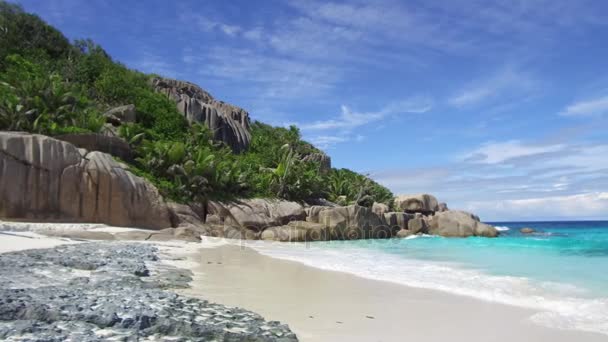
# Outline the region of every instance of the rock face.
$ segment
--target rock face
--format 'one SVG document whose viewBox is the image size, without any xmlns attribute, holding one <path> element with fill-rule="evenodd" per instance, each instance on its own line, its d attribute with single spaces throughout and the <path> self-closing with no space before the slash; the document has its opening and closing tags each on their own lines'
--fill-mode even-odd
<svg viewBox="0 0 608 342">
<path fill-rule="evenodd" d="M 295 242 L 318 241 L 324 241 L 329 240 L 329 231 L 327 227 L 322 224 L 303 221 L 293 221 L 284 226 L 272 227 L 268 228 L 262 232 L 261 237 L 262 240 L 271 240 L 285 242 Z"/>
<path fill-rule="evenodd" d="M 521 233 L 526 234 L 531 234 L 535 232 L 535 230 L 531 228 L 525 227 L 527 228 L 521 228 L 520 231 Z"/>
<path fill-rule="evenodd" d="M 197 122 L 205 124 L 213 132 L 215 140 L 224 142 L 236 152 L 244 151 L 249 145 L 251 140 L 249 114 L 243 109 L 215 99 L 207 92 L 196 85 L 188 82 L 164 78 L 156 77 L 151 80 L 152 85 L 157 92 L 162 93 L 166 95 L 177 103 L 177 108 L 186 118 L 190 122 Z"/>
<path fill-rule="evenodd" d="M 303 161 L 311 161 L 319 163 L 320 167 L 320 172 L 324 173 L 328 173 L 331 169 L 331 158 L 326 154 L 322 152 L 316 152 L 307 155 L 302 158 Z"/>
<path fill-rule="evenodd" d="M 392 237 L 396 232 L 386 225 L 380 217 L 374 213 L 370 208 L 354 205 L 349 206 L 330 208 L 320 211 L 318 217 L 318 222 L 328 227 L 331 239 L 338 240 L 345 240 L 369 238 L 385 238 Z"/>
<path fill-rule="evenodd" d="M 400 229 L 408 229 L 408 221 L 413 217 L 411 216 L 413 215 L 402 212 L 390 212 L 384 214 L 384 218 L 386 223 L 389 227 L 397 227 Z"/>
<path fill-rule="evenodd" d="M 265 228 L 284 225 L 292 221 L 305 221 L 306 215 L 303 206 L 295 202 L 267 199 L 250 199 L 246 200 L 242 200 L 237 203 L 226 204 L 225 207 L 230 213 L 225 218 L 225 223 L 229 225 L 233 225 L 257 231 L 261 231 Z"/>
<path fill-rule="evenodd" d="M 92 133 L 85 133 L 83 134 L 67 134 L 54 137 L 56 139 L 68 142 L 76 146 L 76 147 L 85 149 L 89 151 L 97 151 L 107 153 L 126 161 L 131 161 L 133 158 L 132 151 L 129 144 L 124 140 L 118 137 Z"/>
<path fill-rule="evenodd" d="M 428 229 L 427 220 L 426 220 L 421 216 L 417 216 L 415 217 L 410 219 L 407 224 L 408 224 L 408 230 L 414 234 L 421 233 L 425 234 L 428 233 Z"/>
<path fill-rule="evenodd" d="M 109 110 L 103 114 L 106 118 L 106 121 L 116 126 L 120 125 L 124 123 L 136 123 L 136 110 L 133 104 L 127 105 L 116 107 Z"/>
<path fill-rule="evenodd" d="M 494 237 L 498 236 L 499 232 L 492 226 L 480 222 L 477 216 L 463 211 L 446 211 L 444 212 L 439 212 L 430 218 L 428 230 L 430 234 L 448 237 L 467 237 L 471 236 Z"/>
<path fill-rule="evenodd" d="M 395 198 L 395 207 L 402 210 L 409 212 L 432 213 L 439 210 L 439 205 L 437 199 L 433 195 L 425 194 L 418 194 L 414 195 L 400 195 Z"/>
<path fill-rule="evenodd" d="M 160 229 L 171 227 L 168 208 L 156 188 L 145 180 L 127 171 L 124 165 L 117 163 L 110 155 L 99 152 L 87 152 L 78 149 L 72 144 L 41 135 L 13 132 L 0 132 L 0 217 L 4 218 L 82 222 L 105 223 L 110 225 Z"/>
<path fill-rule="evenodd" d="M 388 213 L 389 211 L 390 210 L 388 205 L 382 203 L 374 202 L 372 206 L 372 210 L 375 214 L 381 216 L 379 217 L 383 217 L 385 213 Z"/>
</svg>

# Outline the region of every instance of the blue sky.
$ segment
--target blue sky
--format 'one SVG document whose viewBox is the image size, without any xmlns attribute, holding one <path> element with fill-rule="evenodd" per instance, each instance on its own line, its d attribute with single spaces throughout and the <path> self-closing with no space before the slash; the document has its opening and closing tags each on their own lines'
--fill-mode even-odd
<svg viewBox="0 0 608 342">
<path fill-rule="evenodd" d="M 608 3 L 600 0 L 394 1 L 390 0 L 337 2 L 317 1 L 258 1 L 20 0 L 27 11 L 34 12 L 72 38 L 90 38 L 102 45 L 114 58 L 133 68 L 195 82 L 218 98 L 248 109 L 253 119 L 277 125 L 298 124 L 306 138 L 331 154 L 334 165 L 367 173 L 396 193 L 430 192 L 453 208 L 471 210 L 486 220 L 571 219 L 608 218 L 608 23 Z"/>
</svg>

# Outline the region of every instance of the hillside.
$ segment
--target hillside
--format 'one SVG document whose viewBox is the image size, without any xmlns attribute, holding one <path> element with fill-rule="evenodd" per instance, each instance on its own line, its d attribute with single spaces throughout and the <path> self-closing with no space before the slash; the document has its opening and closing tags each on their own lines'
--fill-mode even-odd
<svg viewBox="0 0 608 342">
<path fill-rule="evenodd" d="M 393 196 L 390 191 L 367 177 L 345 169 L 330 168 L 330 159 L 321 151 L 303 140 L 297 127 L 275 127 L 256 121 L 251 123 L 247 112 L 239 107 L 217 100 L 197 85 L 184 81 L 170 80 L 158 75 L 149 75 L 130 69 L 116 61 L 100 46 L 90 40 L 69 41 L 63 34 L 36 16 L 26 13 L 17 5 L 0 1 L 0 130 L 23 131 L 58 137 L 71 137 L 87 133 L 122 140 L 113 145 L 120 145 L 125 154 L 113 154 L 128 164 L 131 171 L 146 178 L 156 185 L 163 196 L 182 203 L 203 203 L 210 199 L 226 199 L 259 197 L 278 198 L 300 201 L 313 201 L 322 198 L 346 204 L 355 203 L 369 207 L 374 202 L 391 203 Z"/>
</svg>

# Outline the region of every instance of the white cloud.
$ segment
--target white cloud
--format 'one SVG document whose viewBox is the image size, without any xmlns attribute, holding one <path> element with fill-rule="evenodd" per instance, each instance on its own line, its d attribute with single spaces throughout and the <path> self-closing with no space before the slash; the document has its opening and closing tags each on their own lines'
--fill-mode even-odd
<svg viewBox="0 0 608 342">
<path fill-rule="evenodd" d="M 497 72 L 491 77 L 475 81 L 457 92 L 458 93 L 447 100 L 449 104 L 456 107 L 464 107 L 476 105 L 483 102 L 491 100 L 499 100 L 504 102 L 504 99 L 510 100 L 514 93 L 519 94 L 530 92 L 535 86 L 536 82 L 531 77 L 520 71 L 511 68 L 507 68 Z"/>
<path fill-rule="evenodd" d="M 338 143 L 342 143 L 350 140 L 350 137 L 346 136 L 332 136 L 323 135 L 319 136 L 313 136 L 306 139 L 317 147 L 323 149 L 327 149 L 334 145 Z"/>
<path fill-rule="evenodd" d="M 506 200 L 480 201 L 472 201 L 467 204 L 466 209 L 473 212 L 483 212 L 486 220 L 508 220 L 516 217 L 521 220 L 530 219 L 536 220 L 546 218 L 578 218 L 582 219 L 601 218 L 605 218 L 608 212 L 608 192 L 593 192 L 562 196 L 555 196 Z"/>
<path fill-rule="evenodd" d="M 411 114 L 424 113 L 428 111 L 432 108 L 432 100 L 427 97 L 414 97 L 403 101 L 392 103 L 378 111 L 372 112 L 360 112 L 354 111 L 345 105 L 341 105 L 341 114 L 336 118 L 308 123 L 300 123 L 299 126 L 304 130 L 324 130 L 337 129 L 350 130 L 379 120 L 392 115 L 405 114 L 409 113 Z"/>
<path fill-rule="evenodd" d="M 559 114 L 566 116 L 592 116 L 603 115 L 608 113 L 608 96 L 598 98 L 574 103 L 566 107 L 566 109 Z"/>
<path fill-rule="evenodd" d="M 487 143 L 477 148 L 465 156 L 465 161 L 469 161 L 474 163 L 495 164 L 504 162 L 516 158 L 561 151 L 566 147 L 560 144 L 552 145 L 535 145 L 522 143 L 521 141 L 515 140 L 509 140 L 511 141 Z"/>
</svg>

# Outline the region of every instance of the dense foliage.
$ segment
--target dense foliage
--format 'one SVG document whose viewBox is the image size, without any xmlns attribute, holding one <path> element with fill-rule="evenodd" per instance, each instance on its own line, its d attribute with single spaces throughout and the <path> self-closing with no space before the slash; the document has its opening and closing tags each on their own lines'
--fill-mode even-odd
<svg viewBox="0 0 608 342">
<path fill-rule="evenodd" d="M 24 13 L 19 6 L 0 1 L 0 130 L 21 130 L 50 135 L 86 132 L 103 132 L 109 128 L 103 113 L 116 105 L 134 104 L 137 110 L 137 122 L 120 126 L 118 132 L 134 149 L 136 157 L 131 166 L 133 171 L 155 183 L 164 195 L 182 202 L 194 201 L 200 203 L 212 198 L 227 199 L 233 197 L 276 197 L 294 200 L 326 198 L 344 203 L 357 203 L 369 206 L 373 201 L 389 202 L 393 196 L 388 190 L 367 177 L 345 169 L 322 171 L 319 164 L 303 157 L 319 152 L 314 146 L 302 140 L 299 130 L 294 125 L 289 128 L 274 127 L 258 122 L 252 123 L 252 143 L 246 152 L 236 155 L 226 146 L 211 139 L 211 134 L 205 126 L 188 124 L 170 99 L 154 91 L 149 83 L 150 75 L 131 70 L 116 62 L 99 46 L 89 40 L 76 41 L 72 44 L 58 31 L 34 15 Z"/>
</svg>

